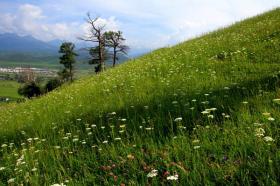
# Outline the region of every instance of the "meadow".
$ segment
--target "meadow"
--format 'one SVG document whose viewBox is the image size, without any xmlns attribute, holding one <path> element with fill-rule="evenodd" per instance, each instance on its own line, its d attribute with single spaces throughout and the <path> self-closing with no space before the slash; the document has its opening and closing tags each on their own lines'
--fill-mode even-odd
<svg viewBox="0 0 280 186">
<path fill-rule="evenodd" d="M 66 85 L 48 95 L 19 104 L 12 103 L 0 109 L 0 185 L 154 185 L 280 185 L 280 133 L 280 94 L 279 90 L 280 66 L 280 8 L 272 11 L 205 35 L 168 48 L 163 48 L 92 77 L 84 77 L 70 85 Z"/>
<path fill-rule="evenodd" d="M 60 65 L 61 66 L 58 62 L 54 63 L 53 61 L 39 62 L 41 61 L 36 62 L 32 61 L 23 62 L 19 61 L 0 61 L 0 66 L 3 67 L 15 68 L 16 67 L 27 67 L 40 68 L 55 69 L 59 69 Z"/>
<path fill-rule="evenodd" d="M 20 85 L 20 84 L 15 81 L 1 80 L 0 81 L 0 97 L 11 98 L 19 98 L 22 96 L 18 95 L 17 91 Z"/>
</svg>

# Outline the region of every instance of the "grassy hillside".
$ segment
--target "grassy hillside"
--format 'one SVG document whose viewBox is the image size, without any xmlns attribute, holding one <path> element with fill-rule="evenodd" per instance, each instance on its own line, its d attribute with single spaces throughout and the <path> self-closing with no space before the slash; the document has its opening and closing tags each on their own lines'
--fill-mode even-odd
<svg viewBox="0 0 280 186">
<path fill-rule="evenodd" d="M 280 109 L 279 101 L 280 19 L 280 8 L 260 16 L 236 24 L 232 26 L 180 44 L 171 48 L 163 48 L 94 77 L 85 78 L 48 95 L 19 105 L 10 105 L 0 110 L 0 142 L 2 146 L 0 152 L 0 183 L 4 184 L 11 183 L 37 185 L 48 185 L 56 183 L 63 183 L 67 185 L 225 185 L 276 185 L 280 183 L 279 117 Z"/>
</svg>

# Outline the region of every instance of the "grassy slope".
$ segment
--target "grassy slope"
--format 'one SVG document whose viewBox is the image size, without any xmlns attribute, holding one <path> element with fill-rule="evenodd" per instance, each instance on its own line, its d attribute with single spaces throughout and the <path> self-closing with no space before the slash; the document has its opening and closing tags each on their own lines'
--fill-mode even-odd
<svg viewBox="0 0 280 186">
<path fill-rule="evenodd" d="M 3 184 L 10 178 L 16 178 L 17 183 L 45 184 L 66 182 L 70 185 L 84 185 L 94 183 L 98 185 L 124 183 L 128 185 L 139 184 L 179 184 L 183 185 L 228 184 L 264 184 L 271 185 L 279 183 L 279 157 L 278 142 L 279 106 L 271 100 L 277 97 L 280 51 L 280 10 L 276 10 L 257 17 L 238 23 L 233 26 L 175 46 L 158 50 L 94 77 L 78 81 L 46 96 L 20 105 L 10 105 L 0 112 L 0 136 L 2 144 L 16 143 L 9 148 L 2 148 L 0 163 L 6 169 L 0 173 Z M 255 137 L 255 131 L 265 129 L 265 136 L 272 136 L 275 141 L 267 143 L 262 137 Z M 162 175 L 167 172 L 180 175 L 178 181 L 170 182 Z M 159 175 L 152 179 L 148 179 L 146 174 L 153 169 L 158 169 Z M 224 52 L 231 53 L 225 60 L 217 60 L 214 56 Z M 200 114 L 206 108 L 218 108 L 215 112 L 211 111 L 211 114 Z M 175 122 L 176 118 L 181 117 L 183 121 Z M 25 158 L 19 159 L 23 153 Z M 263 116 L 264 112 L 271 113 Z M 116 115 L 109 114 L 116 111 Z"/>
</svg>

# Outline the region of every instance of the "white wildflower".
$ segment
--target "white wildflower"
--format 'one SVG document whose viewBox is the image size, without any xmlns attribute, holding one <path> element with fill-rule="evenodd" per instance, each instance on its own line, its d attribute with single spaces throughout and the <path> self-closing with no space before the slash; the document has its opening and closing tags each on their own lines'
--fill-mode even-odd
<svg viewBox="0 0 280 186">
<path fill-rule="evenodd" d="M 200 103 L 203 104 L 205 105 L 210 103 L 208 102 L 210 101 L 204 101 Z"/>
<path fill-rule="evenodd" d="M 178 126 L 179 129 L 184 129 L 185 131 L 186 127 L 182 126 Z"/>
<path fill-rule="evenodd" d="M 268 120 L 270 121 L 274 121 L 276 120 L 272 117 L 269 117 Z"/>
<path fill-rule="evenodd" d="M 200 148 L 200 146 L 194 146 L 194 148 L 195 150 Z"/>
<path fill-rule="evenodd" d="M 7 183 L 10 184 L 15 182 L 15 178 L 12 178 L 8 180 Z"/>
<path fill-rule="evenodd" d="M 225 115 L 225 118 L 230 118 L 230 115 Z"/>
<path fill-rule="evenodd" d="M 56 184 L 58 183 L 50 185 L 53 186 L 66 186 L 66 185 L 62 183 L 60 184 Z"/>
<path fill-rule="evenodd" d="M 150 173 L 148 173 L 147 177 L 149 178 L 156 177 L 158 174 L 158 170 L 153 169 Z"/>
<path fill-rule="evenodd" d="M 255 136 L 260 137 L 264 136 L 265 132 L 266 131 L 262 128 L 259 128 L 255 129 Z"/>
<path fill-rule="evenodd" d="M 178 180 L 179 177 L 177 173 L 176 175 L 169 176 L 168 175 L 167 180 L 175 181 L 173 180 Z"/>
<path fill-rule="evenodd" d="M 264 140 L 267 142 L 273 142 L 274 140 L 272 137 L 268 136 L 267 136 L 263 138 L 265 139 Z"/>
<path fill-rule="evenodd" d="M 153 130 L 153 128 L 152 127 L 151 127 L 144 128 L 148 131 Z"/>
<path fill-rule="evenodd" d="M 78 138 L 75 138 L 71 141 L 76 142 L 80 141 L 79 140 Z"/>
<path fill-rule="evenodd" d="M 278 99 L 273 99 L 273 102 L 279 103 L 280 101 L 279 97 Z"/>
<path fill-rule="evenodd" d="M 197 139 L 196 139 L 191 142 L 193 143 L 199 143 L 201 141 Z"/>
<path fill-rule="evenodd" d="M 174 120 L 176 122 L 181 122 L 182 121 L 182 117 L 179 117 Z"/>
<path fill-rule="evenodd" d="M 268 117 L 272 114 L 270 113 L 266 112 L 261 114 L 263 114 L 263 115 Z"/>
<path fill-rule="evenodd" d="M 205 114 L 209 114 L 210 112 L 205 110 L 205 111 L 200 112 L 204 115 Z"/>
</svg>

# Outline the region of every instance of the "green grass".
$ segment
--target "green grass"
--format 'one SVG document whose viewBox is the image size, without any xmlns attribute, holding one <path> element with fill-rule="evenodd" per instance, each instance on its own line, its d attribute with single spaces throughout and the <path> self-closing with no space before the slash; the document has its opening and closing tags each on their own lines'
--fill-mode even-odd
<svg viewBox="0 0 280 186">
<path fill-rule="evenodd" d="M 63 68 L 63 65 L 59 64 L 58 62 L 56 63 L 52 62 L 54 61 L 39 62 L 41 61 L 35 62 L 24 62 L 6 61 L 0 61 L 0 67 L 8 68 L 23 67 L 41 68 L 45 69 L 54 70 L 59 70 Z M 78 79 L 85 76 L 86 75 L 90 74 L 94 74 L 94 66 L 88 64 L 84 62 L 79 61 L 76 63 L 75 70 L 75 78 Z M 108 65 L 109 67 L 109 64 Z"/>
<path fill-rule="evenodd" d="M 15 81 L 12 81 L 0 80 L 0 97 L 11 98 L 19 98 L 21 97 L 17 92 L 20 85 L 20 84 Z"/>
<path fill-rule="evenodd" d="M 9 68 L 18 67 L 29 67 L 40 68 L 44 68 L 57 69 L 61 67 L 61 66 L 58 62 L 57 64 L 51 61 L 49 63 L 48 61 L 44 62 L 22 62 L 18 61 L 20 62 L 12 61 L 0 61 L 0 66 L 3 67 L 11 67 Z"/>
<path fill-rule="evenodd" d="M 280 178 L 280 137 L 279 133 L 280 115 L 279 95 L 280 25 L 280 8 L 262 15 L 236 24 L 232 26 L 180 44 L 171 48 L 163 48 L 98 75 L 79 80 L 45 96 L 20 104 L 10 104 L 0 111 L 0 142 L 1 146 L 0 154 L 0 181 L 4 186 L 8 181 L 26 185 L 50 185 L 56 183 L 63 183 L 67 185 L 238 185 L 280 185 Z M 154 168 L 159 175 L 151 178 L 147 177 Z M 166 179 L 171 175 L 178 175 L 178 180 L 172 181 Z"/>
</svg>

